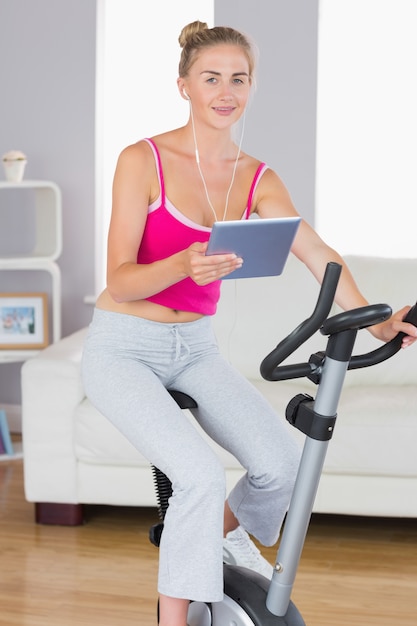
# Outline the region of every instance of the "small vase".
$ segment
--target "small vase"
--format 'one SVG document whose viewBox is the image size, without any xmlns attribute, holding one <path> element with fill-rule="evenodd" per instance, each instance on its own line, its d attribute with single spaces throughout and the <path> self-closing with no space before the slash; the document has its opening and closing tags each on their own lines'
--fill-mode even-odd
<svg viewBox="0 0 417 626">
<path fill-rule="evenodd" d="M 20 160 L 4 160 L 3 163 L 5 174 L 6 180 L 10 182 L 21 182 L 23 179 L 25 168 L 28 160 L 18 159 Z"/>
</svg>

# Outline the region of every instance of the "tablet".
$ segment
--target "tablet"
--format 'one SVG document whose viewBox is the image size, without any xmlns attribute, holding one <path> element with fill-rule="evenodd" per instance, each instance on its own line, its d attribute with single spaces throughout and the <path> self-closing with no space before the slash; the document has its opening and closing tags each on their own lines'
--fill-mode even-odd
<svg viewBox="0 0 417 626">
<path fill-rule="evenodd" d="M 208 255 L 217 254 L 234 253 L 243 259 L 243 266 L 227 275 L 223 279 L 230 279 L 260 277 L 279 275 L 283 272 L 289 253 L 302 218 L 298 217 L 272 218 L 254 218 L 247 220 L 238 220 L 214 222 L 206 254 Z"/>
</svg>

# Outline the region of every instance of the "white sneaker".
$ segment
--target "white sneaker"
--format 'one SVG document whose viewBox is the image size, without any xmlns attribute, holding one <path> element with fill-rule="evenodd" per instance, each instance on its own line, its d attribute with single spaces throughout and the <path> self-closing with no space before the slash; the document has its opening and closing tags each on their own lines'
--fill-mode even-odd
<svg viewBox="0 0 417 626">
<path fill-rule="evenodd" d="M 248 534 L 242 527 L 238 526 L 235 530 L 228 532 L 223 541 L 223 562 L 227 564 L 242 566 L 255 571 L 267 578 L 271 580 L 273 572 L 273 568 L 271 564 L 267 562 L 250 538 Z"/>
</svg>

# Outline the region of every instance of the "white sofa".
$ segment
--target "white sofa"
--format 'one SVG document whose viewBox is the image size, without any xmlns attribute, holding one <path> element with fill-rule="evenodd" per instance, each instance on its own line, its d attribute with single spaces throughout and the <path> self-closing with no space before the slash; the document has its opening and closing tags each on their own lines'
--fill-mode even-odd
<svg viewBox="0 0 417 626">
<path fill-rule="evenodd" d="M 155 506 L 154 484 L 149 464 L 109 422 L 93 408 L 85 396 L 80 376 L 80 361 L 86 328 L 52 345 L 24 364 L 22 371 L 22 407 L 25 493 L 27 500 L 36 503 L 36 519 L 40 522 L 77 524 L 83 521 L 83 504 Z M 380 516 L 417 517 L 417 349 L 413 347 L 374 367 L 348 372 L 333 439 L 330 444 L 314 509 L 318 512 Z M 292 256 L 282 277 L 223 282 L 221 302 L 214 323 L 221 348 L 227 358 L 255 384 L 283 417 L 287 402 L 300 391 L 315 394 L 315 385 L 309 381 L 267 382 L 260 377 L 259 366 L 262 359 L 289 332 L 312 312 L 320 287 L 302 264 Z M 407 303 L 413 304 L 416 297 L 417 260 L 393 260 L 348 256 L 348 262 L 361 288 L 371 302 L 387 302 L 395 310 Z M 213 444 L 224 463 L 229 489 L 241 475 L 242 469 L 234 458 Z M 326 340 L 319 333 L 286 362 L 299 362 L 325 347 Z M 379 345 L 365 329 L 359 333 L 355 353 L 362 353 Z M 303 436 L 288 425 L 302 444 Z"/>
</svg>

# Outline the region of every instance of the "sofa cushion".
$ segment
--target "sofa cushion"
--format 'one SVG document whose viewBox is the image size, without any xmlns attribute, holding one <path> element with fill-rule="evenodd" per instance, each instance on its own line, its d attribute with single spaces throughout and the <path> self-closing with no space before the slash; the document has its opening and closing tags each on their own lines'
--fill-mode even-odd
<svg viewBox="0 0 417 626">
<path fill-rule="evenodd" d="M 324 471 L 339 474 L 408 476 L 417 478 L 417 456 L 414 451 L 417 438 L 417 421 L 415 415 L 417 400 L 417 388 L 409 386 L 394 388 L 374 387 L 346 388 L 343 392 L 334 435 L 329 445 Z M 95 409 L 85 398 L 75 410 L 75 452 L 77 459 L 85 463 L 131 466 L 148 465 L 147 461 L 112 424 Z M 253 381 L 255 385 L 271 403 L 279 415 L 284 419 L 286 405 L 296 392 L 315 394 L 315 385 L 301 384 L 297 390 L 292 384 Z M 226 468 L 239 468 L 239 464 L 233 456 L 211 441 L 219 458 Z M 291 434 L 302 444 L 305 436 L 288 424 Z M 188 415 L 204 438 L 209 439 L 188 411 Z M 398 421 L 393 414 L 393 397 L 398 404 Z"/>
<path fill-rule="evenodd" d="M 259 366 L 263 358 L 289 333 L 300 323 L 311 315 L 319 292 L 319 285 L 307 268 L 292 255 L 282 276 L 256 279 L 245 279 L 233 281 L 224 281 L 217 315 L 213 319 L 213 324 L 222 352 L 227 359 L 249 379 L 261 380 Z M 386 259 L 367 257 L 345 257 L 360 288 L 370 303 L 388 303 L 395 312 L 406 304 L 414 305 L 417 295 L 415 288 L 415 279 L 417 271 L 417 260 L 403 259 Z M 417 378 L 415 349 L 402 351 L 387 361 L 376 366 L 350 372 L 346 380 L 346 386 L 387 385 L 417 385 Z M 325 349 L 327 339 L 317 333 L 287 360 L 292 363 L 307 361 L 312 352 Z M 366 329 L 358 333 L 354 354 L 361 354 L 371 351 L 381 345 Z M 337 306 L 332 312 L 338 312 Z"/>
<path fill-rule="evenodd" d="M 394 387 L 374 386 L 372 387 L 348 388 L 344 390 L 338 418 L 333 439 L 329 448 L 324 471 L 340 474 L 417 477 L 417 456 L 416 452 L 417 430 L 416 408 L 417 404 L 417 387 Z"/>
<path fill-rule="evenodd" d="M 417 455 L 415 451 L 417 438 L 417 420 L 416 416 L 417 398 L 417 386 L 371 386 L 367 387 L 346 387 L 342 392 L 334 434 L 330 441 L 323 471 L 329 473 L 352 475 L 396 476 L 417 477 Z M 293 386 L 285 382 L 254 381 L 257 387 L 279 413 L 284 414 L 287 403 L 292 397 L 291 393 L 307 393 L 315 397 L 316 386 L 300 383 L 296 392 Z M 304 439 L 304 435 L 289 425 L 296 438 L 302 443 Z"/>
</svg>

